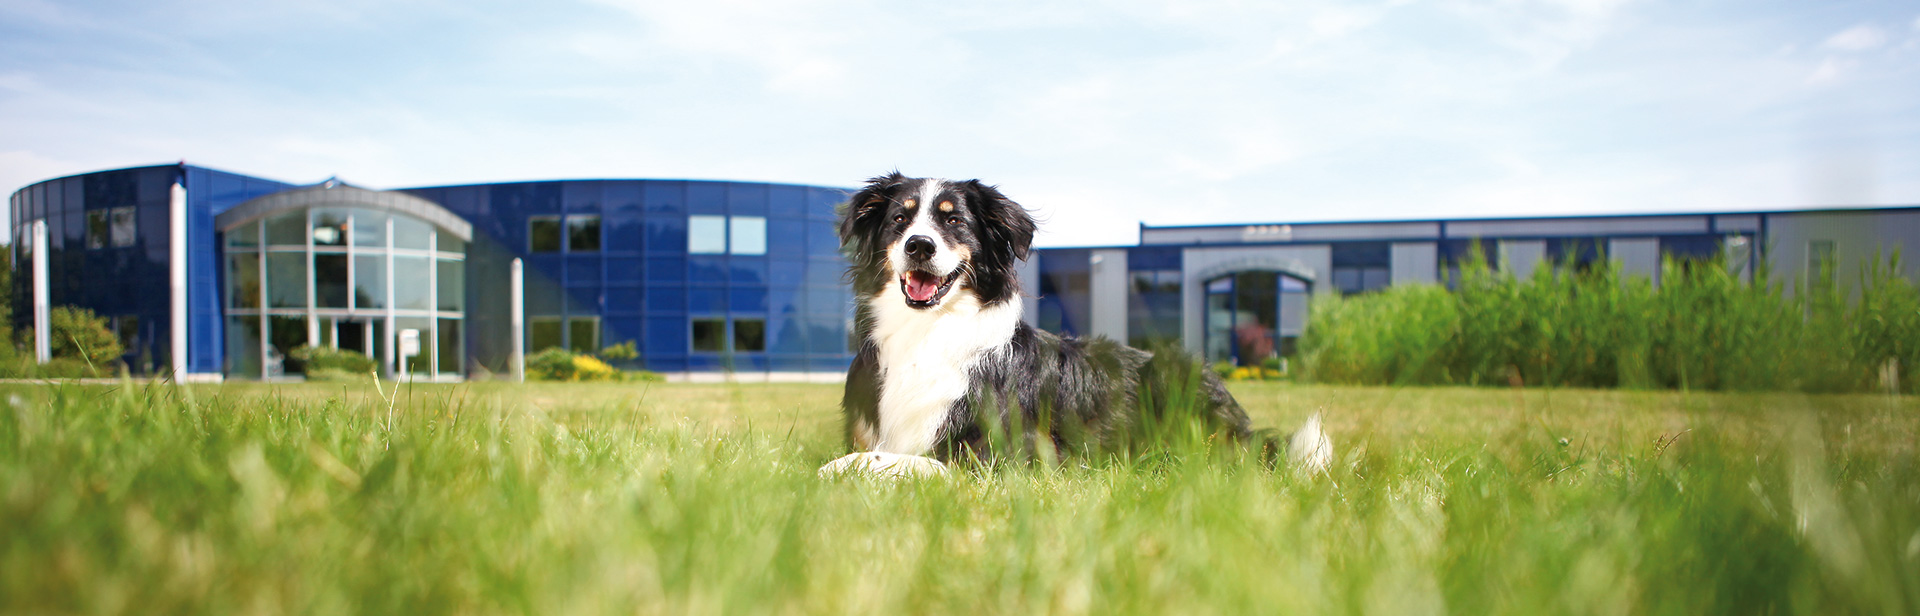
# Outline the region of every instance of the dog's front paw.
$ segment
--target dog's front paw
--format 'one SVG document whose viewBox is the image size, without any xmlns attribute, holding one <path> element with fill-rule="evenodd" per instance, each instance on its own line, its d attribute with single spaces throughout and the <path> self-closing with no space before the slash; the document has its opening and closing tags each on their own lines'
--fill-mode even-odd
<svg viewBox="0 0 1920 616">
<path fill-rule="evenodd" d="M 948 474 L 948 467 L 941 461 L 927 457 L 881 452 L 860 452 L 847 455 L 827 463 L 819 469 L 818 474 L 823 477 L 837 476 L 856 472 L 891 478 L 936 476 Z"/>
</svg>

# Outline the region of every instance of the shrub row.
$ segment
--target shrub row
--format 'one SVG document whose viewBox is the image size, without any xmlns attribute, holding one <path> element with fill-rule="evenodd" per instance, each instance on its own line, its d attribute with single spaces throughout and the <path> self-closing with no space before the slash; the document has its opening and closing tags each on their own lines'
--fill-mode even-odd
<svg viewBox="0 0 1920 616">
<path fill-rule="evenodd" d="M 527 378 L 531 380 L 575 381 L 622 381 L 627 380 L 658 381 L 664 379 L 659 374 L 645 371 L 623 371 L 592 355 L 575 353 L 564 348 L 550 347 L 527 358 Z M 614 345 L 601 352 L 610 359 L 621 360 L 632 360 L 637 354 L 627 355 L 634 350 L 630 341 L 624 345 Z"/>
<path fill-rule="evenodd" d="M 1469 265 L 1454 281 L 1454 291 L 1437 285 L 1399 286 L 1357 298 L 1319 297 L 1312 306 L 1312 323 L 1301 342 L 1302 377 L 1321 382 L 1361 384 L 1459 384 L 1731 390 L 1870 391 L 1893 384 L 1912 392 L 1920 378 L 1920 290 L 1901 275 L 1898 254 L 1865 264 L 1855 285 L 1841 285 L 1832 271 L 1820 273 L 1804 288 L 1786 289 L 1761 268 L 1749 284 L 1720 261 L 1665 262 L 1657 289 L 1647 277 L 1624 275 L 1616 263 L 1598 263 L 1583 272 L 1568 265 L 1538 268 L 1527 280 Z"/>
</svg>

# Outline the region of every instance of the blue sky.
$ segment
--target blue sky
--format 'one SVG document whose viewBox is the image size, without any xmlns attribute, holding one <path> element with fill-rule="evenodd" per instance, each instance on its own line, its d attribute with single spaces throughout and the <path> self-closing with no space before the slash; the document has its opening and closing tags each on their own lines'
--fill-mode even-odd
<svg viewBox="0 0 1920 616">
<path fill-rule="evenodd" d="M 762 180 L 848 186 L 886 170 L 993 182 L 1043 217 L 1042 245 L 1129 244 L 1137 225 L 1795 208 L 1812 206 L 1920 204 L 1920 3 L 1573 0 L 1326 2 L 665 2 L 501 3 L 481 1 L 285 3 L 254 0 L 91 2 L 0 0 L 0 191 L 64 174 L 176 160 L 299 183 L 335 176 L 370 188 L 595 176 Z"/>
</svg>

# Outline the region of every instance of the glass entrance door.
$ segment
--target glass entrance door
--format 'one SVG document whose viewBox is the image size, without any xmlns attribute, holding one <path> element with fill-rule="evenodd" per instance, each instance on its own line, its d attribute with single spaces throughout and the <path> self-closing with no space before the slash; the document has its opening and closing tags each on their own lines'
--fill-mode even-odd
<svg viewBox="0 0 1920 616">
<path fill-rule="evenodd" d="M 1209 281 L 1206 286 L 1206 356 L 1209 362 L 1228 361 L 1241 366 L 1256 366 L 1268 359 L 1278 357 L 1290 350 L 1292 340 L 1299 333 L 1288 324 L 1304 323 L 1307 285 L 1302 279 L 1277 271 L 1254 270 L 1233 273 Z"/>
</svg>

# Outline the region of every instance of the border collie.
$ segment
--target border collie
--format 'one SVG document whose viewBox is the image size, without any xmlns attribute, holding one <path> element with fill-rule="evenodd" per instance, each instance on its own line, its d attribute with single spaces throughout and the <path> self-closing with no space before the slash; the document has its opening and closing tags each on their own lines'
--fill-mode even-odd
<svg viewBox="0 0 1920 616">
<path fill-rule="evenodd" d="M 839 233 L 856 299 L 860 348 L 849 370 L 842 403 L 847 441 L 854 452 L 820 468 L 823 476 L 858 470 L 894 476 L 945 473 L 948 463 L 1084 454 L 1149 445 L 1174 425 L 1201 425 L 1208 435 L 1262 448 L 1269 462 L 1283 451 L 1292 466 L 1311 472 L 1324 471 L 1331 461 L 1331 445 L 1315 416 L 1284 442 L 1269 431 L 1251 430 L 1248 417 L 1217 377 L 1186 352 L 1169 348 L 1152 354 L 1103 339 L 1060 336 L 1024 324 L 1016 264 L 1028 255 L 1036 223 L 1023 207 L 982 182 L 906 177 L 897 172 L 872 179 L 841 208 Z"/>
</svg>

